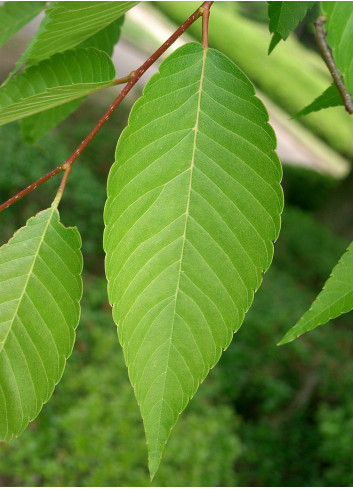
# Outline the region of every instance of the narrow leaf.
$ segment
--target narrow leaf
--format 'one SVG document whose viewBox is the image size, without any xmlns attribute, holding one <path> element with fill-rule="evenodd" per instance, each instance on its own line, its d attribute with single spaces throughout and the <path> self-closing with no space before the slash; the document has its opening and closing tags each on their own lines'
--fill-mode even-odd
<svg viewBox="0 0 353 489">
<path fill-rule="evenodd" d="M 353 242 L 352 242 L 335 267 L 320 293 L 312 304 L 310 308 L 301 318 L 286 334 L 279 344 L 281 345 L 289 342 L 320 325 L 326 324 L 330 320 L 350 311 L 353 309 Z"/>
<path fill-rule="evenodd" d="M 37 65 L 29 68 L 23 73 L 18 75 L 0 90 L 0 125 L 46 110 L 77 99 L 114 84 L 115 69 L 109 56 L 104 53 L 93 48 L 87 49 L 77 49 L 57 54 L 47 60 L 42 61 Z"/>
<path fill-rule="evenodd" d="M 205 50 L 198 43 L 190 43 L 176 51 L 160 66 L 160 72 L 149 81 L 142 96 L 133 107 L 128 124 L 118 143 L 115 162 L 109 175 L 104 240 L 109 297 L 132 384 L 142 413 L 148 445 L 150 474 L 153 478 L 158 468 L 164 446 L 179 415 L 231 340 L 234 332 L 239 328 L 261 282 L 263 273 L 270 265 L 273 253 L 273 243 L 279 233 L 282 204 L 281 166 L 274 150 L 276 143 L 274 133 L 268 122 L 268 114 L 260 101 L 254 95 L 254 88 L 244 74 L 225 56 L 213 49 Z"/>
<path fill-rule="evenodd" d="M 4 3 L 0 8 L 0 46 L 4 45 L 12 36 L 35 17 L 45 7 L 45 1 L 30 1 L 32 2 L 24 1 L 19 2 L 17 1 L 9 1 Z"/>
<path fill-rule="evenodd" d="M 24 140 L 32 144 L 41 138 L 52 129 L 65 119 L 81 105 L 85 98 L 81 98 L 28 117 L 21 120 L 21 129 Z M 105 52 L 111 57 L 114 47 L 120 36 L 123 17 L 120 18 L 79 45 L 79 48 L 94 48 Z"/>
<path fill-rule="evenodd" d="M 315 1 L 269 1 L 268 4 L 269 28 L 270 32 L 274 33 L 271 42 L 270 41 L 269 55 L 281 39 L 286 40 L 289 35 L 303 19 L 309 9 L 314 5 Z"/>
<path fill-rule="evenodd" d="M 32 64 L 49 57 L 58 52 L 62 52 L 78 45 L 109 25 L 122 16 L 130 9 L 135 6 L 138 2 L 125 1 L 70 1 L 64 2 L 60 1 L 51 3 L 46 11 L 46 15 L 42 22 L 39 30 L 26 53 L 26 57 L 27 63 Z"/>
<path fill-rule="evenodd" d="M 65 228 L 59 221 L 59 214 L 56 208 L 52 207 L 41 212 L 27 222 L 26 226 L 20 229 L 7 244 L 0 248 L 0 440 L 9 440 L 14 436 L 18 436 L 39 413 L 43 404 L 48 401 L 63 372 L 66 360 L 72 351 L 80 311 L 79 302 L 82 293 L 81 274 L 82 269 L 81 242 L 77 228 Z"/>
<path fill-rule="evenodd" d="M 318 97 L 310 104 L 297 113 L 294 117 L 295 118 L 306 115 L 312 112 L 321 110 L 325 108 L 343 105 L 342 99 L 338 90 L 335 84 L 332 84 Z"/>
</svg>

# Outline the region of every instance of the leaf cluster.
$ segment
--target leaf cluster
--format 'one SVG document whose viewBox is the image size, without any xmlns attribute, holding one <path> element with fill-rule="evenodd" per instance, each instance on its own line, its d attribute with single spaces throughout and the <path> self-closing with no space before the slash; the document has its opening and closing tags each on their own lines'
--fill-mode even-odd
<svg viewBox="0 0 353 489">
<path fill-rule="evenodd" d="M 190 42 L 176 50 L 160 65 L 159 72 L 148 81 L 142 97 L 133 105 L 127 126 L 119 139 L 108 179 L 104 218 L 105 269 L 108 285 L 108 296 L 128 372 L 142 416 L 148 447 L 150 477 L 157 473 L 165 445 L 178 418 L 242 324 L 273 257 L 273 245 L 279 235 L 283 205 L 282 168 L 275 150 L 277 141 L 266 110 L 247 75 L 225 54 L 234 54 L 225 25 L 232 16 L 218 9 L 223 31 L 197 27 L 203 43 Z M 116 80 L 111 55 L 120 33 L 124 14 L 137 2 L 61 2 L 22 4 L 15 2 L 0 6 L 1 45 L 45 7 L 39 29 L 0 90 L 0 125 L 20 120 L 24 139 L 35 142 L 79 107 L 87 95 L 130 79 L 129 85 L 70 158 L 52 173 L 65 172 L 52 204 L 29 219 L 0 250 L 0 434 L 3 441 L 19 435 L 37 415 L 63 374 L 64 365 L 72 350 L 80 313 L 82 259 L 79 230 L 62 226 L 58 209 L 72 164 L 152 60 L 157 59 L 158 51 L 129 76 Z M 327 19 L 328 36 L 317 29 L 317 39 L 335 83 L 298 115 L 331 106 L 352 104 L 352 30 L 345 27 L 353 15 L 351 3 L 331 2 L 320 5 Z M 280 342 L 285 343 L 353 309 L 353 248 L 351 243 L 310 308 Z M 268 2 L 269 28 L 272 35 L 269 52 L 297 26 L 315 2 Z M 206 2 L 177 30 L 175 36 L 207 11 L 213 2 Z M 99 420 L 105 413 L 97 408 L 97 395 L 87 393 L 87 402 Z M 285 402 L 292 392 L 278 383 L 275 394 Z M 68 424 L 80 424 L 81 405 L 68 416 Z M 212 409 L 205 412 L 212 438 L 215 428 Z M 229 443 L 230 461 L 238 454 L 235 437 Z M 285 281 L 290 291 L 293 284 L 274 270 L 274 282 Z M 199 436 L 192 414 L 186 425 Z M 85 445 L 87 437 L 79 428 L 78 445 Z M 84 180 L 75 184 L 88 199 Z M 210 463 L 204 480 L 213 480 L 213 469 Z M 208 47 L 208 38 L 221 47 L 223 52 Z M 180 464 L 189 462 L 183 453 L 174 457 Z M 98 207 L 102 207 L 98 188 L 93 193 Z M 232 424 L 232 417 L 225 408 L 225 419 Z M 93 231 L 103 231 L 101 221 Z M 262 388 L 271 391 L 271 385 L 265 382 Z M 173 5 L 176 16 L 181 6 Z M 89 384 L 94 376 L 89 367 Z M 288 97 L 287 86 L 281 96 Z M 111 433 L 105 442 L 112 444 Z"/>
</svg>

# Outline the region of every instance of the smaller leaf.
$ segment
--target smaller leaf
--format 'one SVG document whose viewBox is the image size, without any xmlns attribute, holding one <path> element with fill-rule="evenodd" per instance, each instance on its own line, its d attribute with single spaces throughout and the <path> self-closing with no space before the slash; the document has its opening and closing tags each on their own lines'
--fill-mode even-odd
<svg viewBox="0 0 353 489">
<path fill-rule="evenodd" d="M 126 13 L 130 9 L 135 6 L 138 2 L 126 1 L 61 1 L 51 3 L 46 11 L 46 15 L 42 22 L 37 34 L 26 51 L 26 60 L 30 65 L 49 57 L 58 52 L 62 52 L 77 46 L 86 40 L 111 24 Z"/>
<path fill-rule="evenodd" d="M 353 309 L 353 242 L 352 242 L 335 267 L 320 293 L 312 304 L 310 308 L 301 318 L 286 334 L 279 344 L 282 345 L 291 341 L 320 325 L 326 324 L 330 320 L 350 311 Z"/>
<path fill-rule="evenodd" d="M 293 118 L 297 118 L 308 114 L 312 112 L 321 110 L 322 109 L 336 106 L 343 105 L 342 99 L 338 90 L 335 84 L 332 84 L 318 97 L 311 103 L 296 114 Z"/>
<path fill-rule="evenodd" d="M 76 228 L 66 228 L 60 223 L 58 210 L 53 206 L 28 220 L 27 225 L 17 231 L 10 241 L 0 248 L 0 436 L 0 440 L 9 440 L 14 436 L 18 436 L 39 413 L 43 404 L 48 401 L 61 377 L 64 369 L 66 360 L 71 354 L 80 313 L 79 303 L 82 293 L 81 271 L 82 272 L 81 238 Z"/>
<path fill-rule="evenodd" d="M 33 144 L 43 137 L 65 119 L 79 107 L 86 97 L 83 97 L 56 107 L 49 109 L 22 119 L 20 122 L 21 131 L 23 139 L 28 143 Z"/>
<path fill-rule="evenodd" d="M 86 97 L 74 100 L 60 106 L 49 109 L 38 114 L 32 115 L 21 120 L 21 127 L 22 135 L 25 141 L 32 144 L 36 142 L 65 119 L 80 106 Z M 79 45 L 76 49 L 81 48 L 94 48 L 105 52 L 111 57 L 115 45 L 119 39 L 124 18 L 120 18 L 96 34 Z"/>
<path fill-rule="evenodd" d="M 18 75 L 0 90 L 0 125 L 32 115 L 72 101 L 114 84 L 115 69 L 111 60 L 107 54 L 92 48 L 83 48 L 56 54 L 49 59 L 29 68 L 23 73 Z"/>
<path fill-rule="evenodd" d="M 315 2 L 313 1 L 269 1 L 268 4 L 269 28 L 270 32 L 273 33 L 269 48 L 269 55 L 281 39 L 286 40 L 290 33 L 296 28 L 300 21 L 302 21 L 308 10 L 312 7 Z"/>
<path fill-rule="evenodd" d="M 0 46 L 4 45 L 12 36 L 35 17 L 45 7 L 45 1 L 30 1 L 32 2 L 24 1 L 20 2 L 16 1 L 9 1 L 4 3 L 0 8 Z"/>
</svg>

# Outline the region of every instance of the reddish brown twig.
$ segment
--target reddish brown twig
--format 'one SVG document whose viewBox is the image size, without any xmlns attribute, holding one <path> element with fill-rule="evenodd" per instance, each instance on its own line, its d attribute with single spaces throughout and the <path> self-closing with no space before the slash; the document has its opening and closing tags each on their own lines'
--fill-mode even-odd
<svg viewBox="0 0 353 489">
<path fill-rule="evenodd" d="M 92 130 L 68 159 L 56 168 L 13 196 L 0 206 L 0 212 L 4 210 L 57 174 L 70 168 L 74 162 L 91 141 L 124 99 L 131 89 L 137 82 L 143 74 L 196 20 L 202 15 L 205 10 L 208 11 L 213 2 L 206 1 L 175 31 L 163 45 L 159 48 L 136 70 L 126 77 L 118 80 L 119 84 L 123 80 L 128 80 L 126 85 Z M 59 191 L 61 196 L 64 189 L 69 171 L 67 171 L 62 180 Z"/>
</svg>

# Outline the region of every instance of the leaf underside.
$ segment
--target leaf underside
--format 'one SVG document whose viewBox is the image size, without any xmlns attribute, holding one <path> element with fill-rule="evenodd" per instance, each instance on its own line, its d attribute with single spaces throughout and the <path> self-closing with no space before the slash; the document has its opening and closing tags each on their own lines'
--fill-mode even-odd
<svg viewBox="0 0 353 489">
<path fill-rule="evenodd" d="M 16 1 L 7 1 L 0 8 L 0 46 L 4 45 L 12 36 L 35 17 L 45 6 L 45 2 L 43 1 L 20 2 Z"/>
<path fill-rule="evenodd" d="M 270 265 L 273 253 L 273 243 L 279 232 L 282 206 L 281 169 L 275 150 L 276 141 L 264 106 L 254 95 L 254 88 L 244 74 L 226 57 L 213 49 L 205 50 L 198 43 L 190 43 L 179 49 L 163 62 L 158 73 L 147 84 L 142 98 L 137 101 L 130 114 L 129 123 L 118 143 L 115 162 L 108 178 L 108 198 L 104 214 L 106 226 L 104 236 L 108 292 L 130 376 L 143 417 L 149 452 L 149 465 L 151 476 L 157 471 L 164 446 L 179 415 L 231 340 L 234 332 L 239 328 L 261 282 L 263 273 Z"/>
<path fill-rule="evenodd" d="M 79 302 L 82 293 L 81 274 L 82 269 L 81 242 L 77 229 L 64 227 L 59 221 L 58 211 L 52 207 L 41 212 L 27 222 L 26 226 L 17 231 L 11 240 L 0 248 L 0 424 L 0 440 L 9 440 L 14 436 L 18 436 L 39 413 L 43 404 L 51 397 L 54 388 L 62 376 L 66 360 L 72 351 L 80 311 Z"/>
<path fill-rule="evenodd" d="M 46 15 L 42 22 L 38 32 L 26 51 L 25 56 L 22 61 L 26 60 L 28 64 L 32 64 L 49 57 L 58 52 L 62 52 L 78 45 L 108 26 L 123 15 L 139 2 L 123 1 L 118 2 L 112 1 L 60 1 L 51 3 L 46 10 Z"/>
<path fill-rule="evenodd" d="M 286 334 L 279 344 L 284 344 L 289 342 L 320 325 L 326 324 L 330 320 L 350 311 L 353 309 L 353 241 L 332 271 L 331 275 L 325 284 L 322 290 L 312 304 L 310 308 L 301 318 Z"/>
<path fill-rule="evenodd" d="M 286 40 L 289 35 L 298 25 L 303 19 L 310 8 L 314 5 L 315 1 L 269 1 L 268 4 L 269 28 L 270 32 L 273 33 L 269 48 L 269 55 L 281 39 Z"/>
<path fill-rule="evenodd" d="M 25 118 L 21 120 L 21 130 L 24 140 L 32 144 L 40 139 L 52 129 L 65 119 L 80 106 L 86 98 L 86 96 L 64 104 Z M 119 39 L 124 18 L 121 17 L 79 45 L 76 49 L 87 48 L 94 48 L 103 51 L 111 57 L 115 45 Z"/>
<path fill-rule="evenodd" d="M 82 48 L 57 54 L 35 66 L 29 68 L 23 73 L 18 75 L 0 90 L 0 125 L 44 111 L 75 100 L 101 89 L 112 85 L 115 74 L 115 69 L 111 60 L 107 54 L 92 48 Z"/>
</svg>

